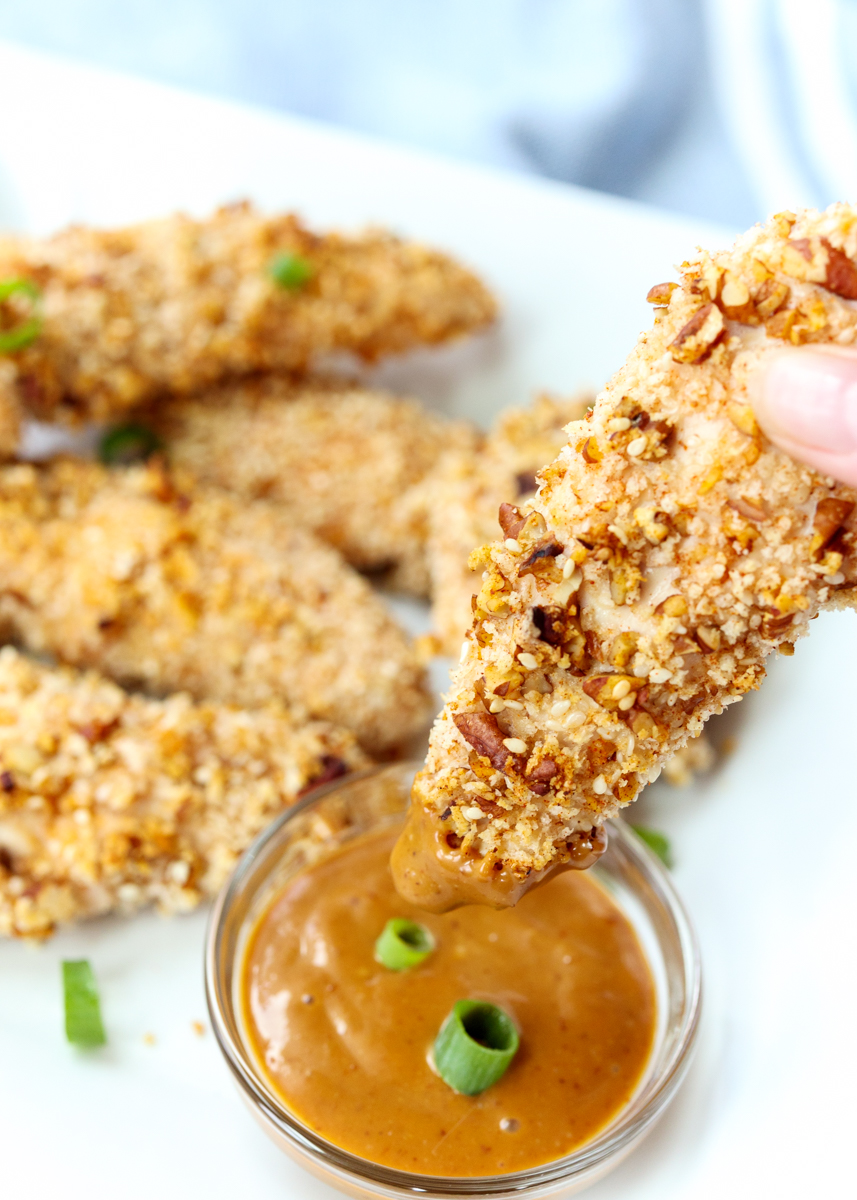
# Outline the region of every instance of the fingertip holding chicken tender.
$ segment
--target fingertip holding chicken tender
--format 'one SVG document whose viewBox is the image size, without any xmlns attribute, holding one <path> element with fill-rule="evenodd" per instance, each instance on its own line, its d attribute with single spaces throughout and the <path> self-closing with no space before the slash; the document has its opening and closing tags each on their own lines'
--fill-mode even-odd
<svg viewBox="0 0 857 1200">
<path fill-rule="evenodd" d="M 116 911 L 129 913 L 154 902 L 164 912 L 186 912 L 217 892 L 246 846 L 275 817 L 311 787 L 368 764 L 350 733 L 322 722 L 308 721 L 275 702 L 252 712 L 217 704 L 192 702 L 186 694 L 155 700 L 128 694 L 101 676 L 35 664 L 7 645 L 0 652 L 0 936 L 45 937 L 59 924 Z"/>
<path fill-rule="evenodd" d="M 367 361 L 455 338 L 488 325 L 496 315 L 496 303 L 480 280 L 445 254 L 374 229 L 357 236 L 311 233 L 295 215 L 262 216 L 246 202 L 222 208 L 203 221 L 178 215 L 122 229 L 100 230 L 74 226 L 43 240 L 8 236 L 0 240 L 0 282 L 24 279 L 41 289 L 40 331 L 9 356 L 0 383 L 1 426 L 14 424 L 19 408 L 40 419 L 107 419 L 169 392 L 187 394 L 254 370 L 304 370 L 321 354 L 346 350 Z M 0 328 L 19 327 L 19 313 L 6 311 L 15 299 L 0 303 Z"/>
<path fill-rule="evenodd" d="M 186 690 L 195 697 L 253 707 L 277 698 L 352 730 L 371 753 L 389 753 L 422 730 L 429 702 L 424 673 L 413 647 L 366 582 L 332 551 L 265 501 L 243 502 L 218 489 L 200 487 L 157 464 L 110 470 L 90 462 L 61 458 L 45 465 L 17 464 L 0 468 L 0 620 L 27 649 L 51 654 L 72 665 L 94 668 L 128 685 L 159 694 Z"/>
<path fill-rule="evenodd" d="M 761 684 L 770 652 L 790 653 L 819 609 L 855 605 L 855 491 L 817 474 L 767 443 L 754 421 L 748 385 L 765 358 L 786 344 L 814 341 L 853 344 L 857 338 L 857 209 L 838 204 L 823 213 L 780 214 L 742 237 L 733 249 L 685 262 L 681 285 L 658 285 L 649 295 L 660 311 L 626 363 L 599 397 L 588 419 L 570 427 L 568 444 L 541 476 L 540 491 L 522 512 L 508 504 L 500 511 L 504 540 L 483 548 L 484 576 L 464 656 L 433 732 L 426 766 L 416 781 L 411 820 L 394 858 L 398 885 L 407 897 L 439 909 L 468 898 L 506 904 L 557 865 L 590 862 L 600 848 L 591 840 L 708 718 Z"/>
<path fill-rule="evenodd" d="M 536 491 L 538 469 L 555 457 L 566 441 L 565 425 L 582 417 L 593 398 L 588 394 L 565 400 L 541 394 L 529 408 L 514 409 L 502 415 L 494 429 L 478 444 L 462 445 L 445 455 L 436 473 L 428 481 L 426 506 L 429 516 L 428 562 L 431 574 L 432 618 L 443 654 L 457 656 L 472 618 L 471 600 L 480 583 L 480 576 L 468 567 L 470 552 L 495 536 L 498 507 L 504 501 L 520 503 Z"/>
<path fill-rule="evenodd" d="M 303 525 L 340 551 L 351 564 L 361 570 L 386 571 L 392 586 L 420 595 L 427 594 L 429 584 L 426 560 L 427 512 L 418 489 L 441 457 L 455 447 L 469 447 L 476 441 L 475 430 L 465 423 L 447 420 L 411 400 L 341 382 L 316 380 L 300 382 L 275 374 L 239 381 L 200 396 L 167 400 L 145 419 L 164 441 L 170 462 L 245 499 L 264 497 L 289 509 Z"/>
</svg>

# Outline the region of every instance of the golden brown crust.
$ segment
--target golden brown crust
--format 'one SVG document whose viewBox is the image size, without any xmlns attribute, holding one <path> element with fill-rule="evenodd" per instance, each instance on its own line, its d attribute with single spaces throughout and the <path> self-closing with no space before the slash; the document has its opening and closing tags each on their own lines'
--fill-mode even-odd
<svg viewBox="0 0 857 1200">
<path fill-rule="evenodd" d="M 426 551 L 428 513 L 423 485 L 441 457 L 454 447 L 467 448 L 476 442 L 476 432 L 463 422 L 452 422 L 426 410 L 418 402 L 340 382 L 319 380 L 300 382 L 275 373 L 240 381 L 196 397 L 168 399 L 144 419 L 162 436 L 171 462 L 194 473 L 198 479 L 220 486 L 247 500 L 262 497 L 286 506 L 301 523 L 337 549 L 358 569 L 387 572 L 391 585 L 424 596 L 429 586 Z"/>
<path fill-rule="evenodd" d="M 461 839 L 461 852 L 496 861 L 519 877 L 567 858 L 569 837 L 616 814 L 709 717 L 760 684 L 769 652 L 790 652 L 820 608 L 853 605 L 857 580 L 855 492 L 790 459 L 765 440 L 754 421 L 747 386 L 766 356 L 783 346 L 812 340 L 852 345 L 857 339 L 857 314 L 851 302 L 857 246 L 857 210 L 840 204 L 822 213 L 780 214 L 720 255 L 702 254 L 684 265 L 681 285 L 655 294 L 661 311 L 586 420 L 570 427 L 567 447 L 541 474 L 541 485 L 514 538 L 483 548 L 484 575 L 465 655 L 433 733 L 427 762 L 414 797 Z M 493 716 L 509 756 L 501 771 L 461 732 L 461 715 L 479 712 Z M 546 791 L 530 786 L 546 761 L 556 768 Z"/>
<path fill-rule="evenodd" d="M 0 468 L 0 618 L 29 649 L 52 654 L 73 665 L 92 667 L 126 684 L 159 694 L 187 689 L 193 696 L 251 707 L 277 698 L 352 730 L 371 752 L 389 752 L 421 730 L 428 702 L 424 676 L 412 646 L 363 579 L 273 504 L 239 501 L 220 489 L 202 487 L 157 465 L 111 470 L 89 462 L 60 458 L 46 465 L 20 464 Z"/>
<path fill-rule="evenodd" d="M 526 409 L 513 409 L 501 416 L 493 430 L 479 442 L 453 448 L 444 457 L 425 488 L 429 523 L 428 559 L 431 576 L 432 616 L 442 654 L 458 656 L 463 638 L 472 620 L 471 599 L 479 587 L 479 576 L 467 565 L 471 552 L 496 536 L 498 511 L 502 502 L 521 503 L 535 492 L 537 470 L 556 456 L 566 441 L 564 426 L 581 418 L 594 398 L 587 394 L 567 400 L 541 395 Z"/>
<path fill-rule="evenodd" d="M 126 693 L 101 676 L 36 665 L 8 646 L 0 650 L 0 935 L 44 937 L 60 924 L 113 911 L 130 912 L 153 902 L 166 912 L 184 912 L 217 892 L 247 844 L 307 788 L 367 764 L 349 733 L 321 722 L 307 722 L 275 703 L 251 713 L 219 704 L 195 704 L 184 694 L 157 701 Z"/>
<path fill-rule="evenodd" d="M 222 208 L 205 221 L 178 215 L 115 231 L 71 227 L 43 241 L 9 237 L 0 240 L 0 279 L 21 277 L 36 281 L 43 294 L 43 329 L 31 345 L 6 359 L 7 368 L 0 382 L 0 408 L 8 425 L 19 406 L 38 418 L 106 419 L 168 392 L 187 394 L 221 382 L 226 376 L 267 369 L 304 370 L 321 354 L 347 350 L 369 361 L 422 344 L 436 344 L 481 328 L 495 319 L 496 303 L 478 279 L 446 255 L 376 230 L 357 236 L 312 234 L 294 215 L 263 217 L 247 203 Z M 311 265 L 313 277 L 295 291 L 278 285 L 267 271 L 276 254 L 295 253 Z"/>
</svg>

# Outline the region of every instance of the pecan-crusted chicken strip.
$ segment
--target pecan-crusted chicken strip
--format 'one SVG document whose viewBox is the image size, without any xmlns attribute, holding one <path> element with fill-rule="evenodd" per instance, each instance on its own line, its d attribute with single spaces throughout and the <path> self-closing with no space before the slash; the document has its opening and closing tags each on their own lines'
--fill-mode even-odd
<svg viewBox="0 0 857 1200">
<path fill-rule="evenodd" d="M 441 654 L 457 656 L 472 619 L 471 599 L 480 586 L 480 577 L 467 565 L 471 552 L 496 536 L 498 507 L 503 502 L 520 503 L 536 491 L 536 471 L 555 457 L 566 441 L 565 425 L 581 418 L 594 397 L 587 395 L 565 400 L 541 394 L 529 408 L 511 410 L 502 415 L 494 429 L 477 444 L 463 445 L 447 453 L 428 482 L 426 504 L 429 523 L 428 559 L 431 576 L 432 616 Z"/>
<path fill-rule="evenodd" d="M 0 650 L 0 935 L 44 937 L 58 924 L 113 911 L 129 912 L 153 902 L 166 912 L 183 912 L 216 893 L 246 845 L 278 814 L 308 788 L 367 764 L 352 735 L 325 722 L 307 721 L 275 702 L 252 712 L 214 703 L 195 703 L 184 693 L 159 701 L 127 693 L 99 675 L 36 665 L 8 646 Z"/>
<path fill-rule="evenodd" d="M 823 213 L 780 214 L 721 254 L 699 256 L 684 265 L 682 283 L 651 289 L 660 312 L 586 420 L 569 427 L 569 443 L 541 476 L 539 493 L 523 512 L 505 505 L 500 514 L 505 539 L 483 549 L 485 572 L 463 660 L 434 729 L 427 764 L 416 784 L 412 825 L 397 854 L 398 881 L 407 894 L 441 906 L 465 895 L 507 903 L 556 864 L 592 861 L 605 819 L 617 813 L 709 717 L 760 684 L 770 652 L 790 653 L 819 609 L 855 605 L 855 492 L 789 458 L 765 440 L 754 420 L 748 387 L 764 359 L 785 345 L 811 341 L 845 344 L 857 342 L 857 209 L 839 204 Z"/>
<path fill-rule="evenodd" d="M 104 419 L 169 392 L 187 394 L 223 380 L 228 375 L 266 369 L 303 370 L 321 353 L 347 350 L 369 361 L 423 344 L 437 344 L 483 327 L 493 320 L 497 306 L 481 281 L 445 254 L 374 229 L 357 236 L 311 233 L 295 215 L 262 216 L 248 202 L 222 208 L 203 221 L 177 215 L 114 231 L 71 227 L 47 239 L 0 238 L 0 280 L 25 278 L 42 290 L 42 329 L 33 342 L 0 363 L 0 401 L 7 415 L 22 409 L 44 420 L 59 416 Z M 21 314 L 11 311 L 21 298 L 14 294 L 0 309 L 1 324 L 19 323 Z M 298 256 L 297 270 L 287 262 L 278 284 L 270 268 L 283 255 Z"/>
<path fill-rule="evenodd" d="M 0 622 L 29 649 L 52 654 L 72 665 L 92 667 L 123 683 L 159 694 L 186 690 L 194 696 L 251 707 L 277 698 L 351 729 L 370 752 L 389 752 L 423 728 L 428 700 L 424 677 L 411 644 L 366 582 L 331 549 L 288 519 L 274 504 L 241 501 L 219 489 L 196 486 L 156 464 L 113 470 L 82 460 L 59 459 L 45 465 L 17 464 L 0 468 Z"/>
<path fill-rule="evenodd" d="M 431 473 L 442 454 L 476 444 L 476 431 L 466 423 L 447 420 L 412 400 L 336 381 L 310 380 L 300 383 L 276 373 L 228 384 L 199 396 L 167 400 L 144 419 L 163 439 L 171 462 L 192 471 L 198 479 L 214 483 L 246 498 L 264 497 L 290 508 L 304 525 L 341 551 L 356 568 L 373 571 L 387 570 L 390 584 L 422 596 L 428 592 L 426 503 L 417 486 Z"/>
</svg>

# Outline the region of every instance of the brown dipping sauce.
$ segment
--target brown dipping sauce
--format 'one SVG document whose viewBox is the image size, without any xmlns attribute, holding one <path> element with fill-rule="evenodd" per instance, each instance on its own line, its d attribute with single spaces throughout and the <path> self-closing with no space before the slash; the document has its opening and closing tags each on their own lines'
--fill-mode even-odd
<svg viewBox="0 0 857 1200">
<path fill-rule="evenodd" d="M 595 879 L 575 872 L 558 875 L 503 912 L 475 905 L 442 915 L 427 914 L 402 900 L 393 885 L 389 864 L 396 829 L 365 834 L 293 878 L 263 913 L 250 937 L 242 969 L 241 990 L 244 1019 L 263 1074 L 289 1110 L 320 1135 L 353 1154 L 390 1167 L 430 1175 L 461 1177 L 513 1173 L 560 1158 L 594 1137 L 630 1101 L 653 1049 L 656 1016 L 655 990 L 648 964 L 630 923 Z M 502 1080 L 477 1097 L 457 1095 L 428 1067 L 427 1054 L 442 1023 L 457 999 L 487 999 L 509 1012 L 521 1032 L 520 1049 Z M 399 916 L 422 922 L 436 937 L 436 950 L 420 965 L 406 972 L 392 972 L 373 960 L 374 944 L 389 918 Z"/>
</svg>

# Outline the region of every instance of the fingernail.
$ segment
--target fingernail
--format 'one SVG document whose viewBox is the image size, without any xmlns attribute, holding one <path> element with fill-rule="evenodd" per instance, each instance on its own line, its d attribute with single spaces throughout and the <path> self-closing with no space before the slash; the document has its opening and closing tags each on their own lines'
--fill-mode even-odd
<svg viewBox="0 0 857 1200">
<path fill-rule="evenodd" d="M 824 350 L 814 347 L 782 351 L 773 356 L 757 386 L 754 401 L 757 419 L 764 432 L 774 441 L 843 456 L 857 451 L 857 351 L 844 349 Z"/>
</svg>

